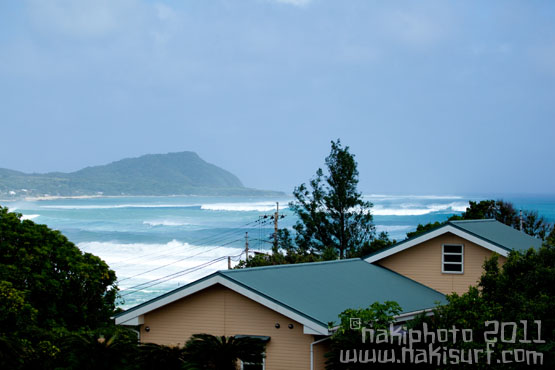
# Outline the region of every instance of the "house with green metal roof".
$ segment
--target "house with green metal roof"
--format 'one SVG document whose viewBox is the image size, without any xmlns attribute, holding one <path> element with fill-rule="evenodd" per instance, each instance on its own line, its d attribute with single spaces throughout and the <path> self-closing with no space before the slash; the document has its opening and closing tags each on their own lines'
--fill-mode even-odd
<svg viewBox="0 0 555 370">
<path fill-rule="evenodd" d="M 289 368 L 294 369 L 323 369 L 326 344 L 321 342 L 331 335 L 329 324 L 337 324 L 339 314 L 348 308 L 367 308 L 371 303 L 391 300 L 398 302 L 404 310 L 396 319 L 405 321 L 446 301 L 444 295 L 428 287 L 397 273 L 355 258 L 335 261 L 261 267 L 237 270 L 219 271 L 215 273 L 116 315 L 116 324 L 137 327 L 141 342 L 151 342 L 169 345 L 182 345 L 192 334 L 209 333 L 214 335 L 241 336 L 247 335 L 268 338 L 265 366 L 269 369 Z"/>
<path fill-rule="evenodd" d="M 508 255 L 512 250 L 523 251 L 533 248 L 537 249 L 541 247 L 542 241 L 493 219 L 473 220 L 450 221 L 434 229 L 409 239 L 400 242 L 390 247 L 365 257 L 365 261 L 397 272 L 445 294 L 456 292 L 461 294 L 467 291 L 469 286 L 475 285 L 482 274 L 482 268 L 484 261 L 495 253 L 499 255 L 499 260 L 502 265 L 505 261 Z"/>
<path fill-rule="evenodd" d="M 500 263 L 504 263 L 509 251 L 540 247 L 541 241 L 493 220 L 451 221 L 435 229 L 361 259 L 354 259 L 220 271 L 115 315 L 116 324 L 133 327 L 139 332 L 140 341 L 169 345 L 183 345 L 191 335 L 201 333 L 230 336 L 255 336 L 268 340 L 265 364 L 260 368 L 275 369 L 324 369 L 324 358 L 331 327 L 338 323 L 338 314 L 349 308 L 366 308 L 374 302 L 395 301 L 402 307 L 402 313 L 395 319 L 399 322 L 406 321 L 421 313 L 429 312 L 435 306 L 446 302 L 444 294 L 466 291 L 470 285 L 475 285 L 482 273 L 482 263 L 494 253 L 498 253 Z"/>
</svg>

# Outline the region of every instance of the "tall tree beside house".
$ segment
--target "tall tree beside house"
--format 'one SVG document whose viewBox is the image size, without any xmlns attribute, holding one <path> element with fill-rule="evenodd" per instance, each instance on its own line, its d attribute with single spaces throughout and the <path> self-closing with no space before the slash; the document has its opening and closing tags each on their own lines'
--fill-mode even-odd
<svg viewBox="0 0 555 370">
<path fill-rule="evenodd" d="M 322 169 L 318 169 L 315 177 L 311 179 L 308 186 L 304 183 L 294 189 L 295 201 L 290 203 L 290 209 L 294 211 L 299 219 L 294 228 L 296 232 L 295 241 L 299 250 L 302 254 L 315 251 L 330 259 L 338 255 L 341 259 L 355 255 L 361 246 L 370 242 L 376 233 L 371 212 L 372 203 L 363 200 L 362 195 L 357 189 L 358 177 L 357 163 L 347 147 L 343 147 L 339 139 L 331 142 L 331 153 L 325 158 L 326 174 Z"/>
</svg>

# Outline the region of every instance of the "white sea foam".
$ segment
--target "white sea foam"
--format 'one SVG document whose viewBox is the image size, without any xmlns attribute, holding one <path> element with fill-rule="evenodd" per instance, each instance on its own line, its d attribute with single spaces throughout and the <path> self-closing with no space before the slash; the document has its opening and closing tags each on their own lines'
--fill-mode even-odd
<svg viewBox="0 0 555 370">
<path fill-rule="evenodd" d="M 82 210 L 93 209 L 107 209 L 130 208 L 174 208 L 199 207 L 203 210 L 218 211 L 252 211 L 265 212 L 274 210 L 276 206 L 275 202 L 239 202 L 237 203 L 219 203 L 197 204 L 124 204 L 102 205 L 44 205 L 40 208 L 53 209 Z M 287 208 L 287 202 L 280 203 L 280 209 Z"/>
<path fill-rule="evenodd" d="M 423 205 L 419 204 L 402 204 L 395 208 L 386 208 L 380 205 L 376 205 L 372 210 L 372 214 L 380 216 L 419 216 L 437 212 L 447 211 L 460 212 L 464 212 L 469 203 L 464 202 L 450 202 L 452 203 Z"/>
<path fill-rule="evenodd" d="M 40 216 L 39 214 L 30 214 L 28 215 L 22 215 L 21 219 L 24 220 L 32 220 Z"/>
<path fill-rule="evenodd" d="M 459 199 L 463 199 L 463 196 L 453 195 L 396 195 L 374 194 L 363 195 L 366 198 L 380 200 L 390 200 L 411 199 L 434 200 L 444 200 Z"/>
<path fill-rule="evenodd" d="M 413 226 L 407 225 L 376 225 L 376 231 L 379 232 L 385 231 L 386 232 L 397 232 L 406 230 L 413 229 Z"/>
<path fill-rule="evenodd" d="M 40 206 L 41 208 L 54 209 L 76 209 L 74 210 L 83 209 L 106 209 L 129 208 L 181 208 L 188 207 L 201 206 L 198 204 L 118 204 L 114 205 L 46 205 Z"/>
<path fill-rule="evenodd" d="M 249 211 L 268 212 L 276 209 L 276 206 L 275 202 L 249 202 L 245 203 L 221 203 L 205 204 L 201 205 L 201 209 L 205 210 L 218 211 Z M 280 204 L 280 208 L 287 208 L 287 205 L 281 206 Z"/>
<path fill-rule="evenodd" d="M 111 268 L 115 270 L 119 279 L 142 274 L 126 281 L 122 287 L 135 285 L 144 281 L 148 281 L 191 268 L 224 256 L 237 256 L 243 252 L 242 247 L 212 245 L 200 246 L 173 240 L 165 244 L 157 243 L 150 244 L 142 243 L 98 242 L 82 242 L 77 244 L 80 249 L 98 256 L 106 261 Z M 198 270 L 202 274 L 207 274 L 217 270 L 227 268 L 227 259 Z M 192 276 L 199 276 L 191 272 L 175 281 L 189 281 Z M 144 274 L 143 273 L 150 270 L 154 270 Z"/>
<path fill-rule="evenodd" d="M 153 220 L 151 221 L 143 221 L 143 224 L 146 225 L 155 227 L 156 226 L 185 226 L 192 225 L 189 223 L 180 221 L 172 220 Z"/>
</svg>

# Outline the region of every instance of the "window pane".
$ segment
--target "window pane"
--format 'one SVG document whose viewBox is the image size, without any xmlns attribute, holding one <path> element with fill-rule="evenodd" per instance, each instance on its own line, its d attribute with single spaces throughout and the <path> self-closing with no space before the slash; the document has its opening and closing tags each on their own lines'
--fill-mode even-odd
<svg viewBox="0 0 555 370">
<path fill-rule="evenodd" d="M 460 255 L 444 255 L 444 262 L 462 262 L 462 255 L 458 254 Z"/>
<path fill-rule="evenodd" d="M 455 264 L 445 263 L 444 266 L 444 271 L 455 272 L 462 272 L 462 264 Z"/>
<path fill-rule="evenodd" d="M 444 253 L 462 253 L 462 246 L 460 245 L 444 245 Z"/>
</svg>

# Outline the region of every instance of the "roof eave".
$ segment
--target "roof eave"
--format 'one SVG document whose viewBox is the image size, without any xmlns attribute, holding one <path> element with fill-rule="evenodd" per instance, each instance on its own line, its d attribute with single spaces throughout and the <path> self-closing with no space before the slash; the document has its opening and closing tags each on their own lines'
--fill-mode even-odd
<svg viewBox="0 0 555 370">
<path fill-rule="evenodd" d="M 302 324 L 323 336 L 329 333 L 327 325 L 274 299 L 263 294 L 231 278 L 220 272 L 217 272 L 204 278 L 168 293 L 118 314 L 114 316 L 117 325 L 121 325 L 136 319 L 145 314 L 171 303 L 217 284 L 222 285 L 266 307 Z"/>
<path fill-rule="evenodd" d="M 483 247 L 506 257 L 509 253 L 510 249 L 504 247 L 461 228 L 451 223 L 449 223 L 413 238 L 400 242 L 392 247 L 367 257 L 364 260 L 369 263 L 375 262 L 427 241 L 434 238 L 450 232 Z"/>
</svg>

